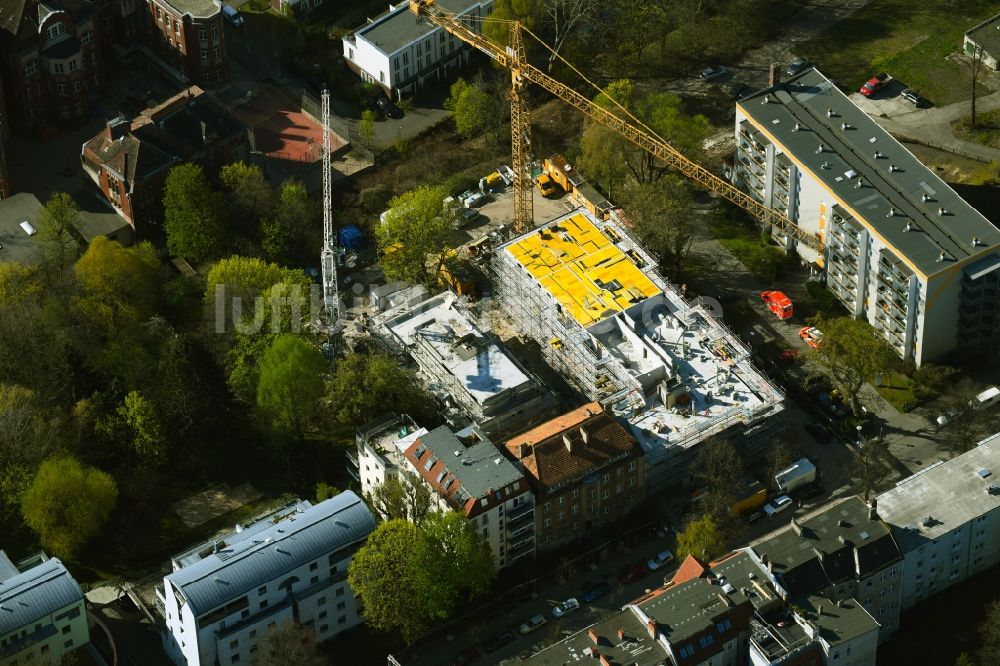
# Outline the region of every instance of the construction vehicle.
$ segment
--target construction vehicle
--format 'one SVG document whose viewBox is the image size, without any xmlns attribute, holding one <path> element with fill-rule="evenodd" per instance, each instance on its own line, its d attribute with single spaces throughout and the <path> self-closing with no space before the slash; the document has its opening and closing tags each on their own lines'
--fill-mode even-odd
<svg viewBox="0 0 1000 666">
<path fill-rule="evenodd" d="M 778 472 L 774 478 L 776 488 L 778 492 L 786 495 L 815 481 L 817 474 L 817 467 L 807 458 L 801 458 L 791 466 Z"/>
<path fill-rule="evenodd" d="M 549 175 L 551 179 L 563 189 L 567 193 L 572 193 L 574 189 L 584 182 L 577 172 L 573 171 L 573 167 L 568 162 L 565 157 L 559 154 L 555 154 L 545 159 L 543 163 L 543 171 Z"/>
<path fill-rule="evenodd" d="M 499 171 L 495 171 L 480 179 L 479 184 L 480 191 L 484 194 L 488 194 L 500 192 L 505 188 L 505 182 Z"/>
<path fill-rule="evenodd" d="M 547 198 L 555 195 L 558 191 L 556 184 L 549 174 L 543 171 L 535 179 L 535 184 L 540 193 Z"/>
<path fill-rule="evenodd" d="M 781 291 L 765 291 L 760 294 L 761 300 L 776 317 L 780 320 L 787 320 L 791 318 L 793 314 L 793 305 L 791 300 Z"/>
<path fill-rule="evenodd" d="M 536 84 L 580 111 L 596 122 L 617 132 L 626 139 L 697 183 L 747 211 L 767 227 L 771 227 L 822 255 L 825 249 L 819 235 L 805 231 L 780 212 L 772 209 L 700 165 L 687 158 L 624 107 L 612 99 L 613 109 L 606 109 L 572 88 L 562 83 L 527 61 L 522 34 L 527 33 L 598 92 L 603 92 L 570 63 L 517 21 L 503 21 L 509 28 L 509 45 L 504 46 L 486 37 L 473 26 L 470 21 L 501 21 L 492 17 L 478 18 L 461 17 L 443 8 L 434 0 L 409 0 L 409 8 L 415 14 L 442 28 L 455 37 L 481 51 L 500 65 L 510 70 L 512 86 L 508 93 L 511 103 L 512 154 L 515 192 L 514 227 L 517 233 L 527 232 L 534 226 L 530 171 L 530 116 L 523 93 L 529 83 Z"/>
</svg>

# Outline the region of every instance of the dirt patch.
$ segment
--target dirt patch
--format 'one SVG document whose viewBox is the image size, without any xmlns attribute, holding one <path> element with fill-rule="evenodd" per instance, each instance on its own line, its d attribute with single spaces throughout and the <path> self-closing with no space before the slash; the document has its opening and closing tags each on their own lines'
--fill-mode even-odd
<svg viewBox="0 0 1000 666">
<path fill-rule="evenodd" d="M 253 486 L 248 483 L 232 488 L 224 483 L 213 486 L 174 504 L 173 508 L 187 527 L 194 528 L 260 498 L 260 494 Z"/>
</svg>

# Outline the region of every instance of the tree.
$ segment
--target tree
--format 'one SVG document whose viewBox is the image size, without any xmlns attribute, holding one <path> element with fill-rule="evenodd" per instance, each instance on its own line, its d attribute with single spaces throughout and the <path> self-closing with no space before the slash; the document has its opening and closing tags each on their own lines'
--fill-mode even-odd
<svg viewBox="0 0 1000 666">
<path fill-rule="evenodd" d="M 383 268 L 387 279 L 426 284 L 433 287 L 438 281 L 439 271 L 447 259 L 448 241 L 452 237 L 457 221 L 457 211 L 442 204 L 447 194 L 441 187 L 421 186 L 391 199 L 386 219 L 375 230 Z"/>
<path fill-rule="evenodd" d="M 431 510 L 432 502 L 430 490 L 413 473 L 404 473 L 402 477 L 389 476 L 384 483 L 375 487 L 371 493 L 366 494 L 365 499 L 372 511 L 383 521 L 398 519 L 409 520 L 419 527 Z"/>
<path fill-rule="evenodd" d="M 817 349 L 809 354 L 810 363 L 834 382 L 855 416 L 862 414 L 860 392 L 864 384 L 874 380 L 878 375 L 889 371 L 895 362 L 895 358 L 891 350 L 868 322 L 847 317 L 830 319 L 817 318 L 816 327 L 822 331 L 823 337 Z"/>
<path fill-rule="evenodd" d="M 544 0 L 543 5 L 546 21 L 553 34 L 551 44 L 552 48 L 548 57 L 548 70 L 551 74 L 555 60 L 562 51 L 569 39 L 579 33 L 581 29 L 588 27 L 595 21 L 599 4 L 597 0 Z"/>
<path fill-rule="evenodd" d="M 690 554 L 703 561 L 708 561 L 725 553 L 727 549 L 727 542 L 722 532 L 718 527 L 714 518 L 708 515 L 704 515 L 688 522 L 683 531 L 677 535 L 676 555 L 678 560 L 682 560 Z"/>
<path fill-rule="evenodd" d="M 40 249 L 42 262 L 45 272 L 51 276 L 62 276 L 66 269 L 79 257 L 79 208 L 75 201 L 66 193 L 53 193 L 41 211 L 37 233 L 37 239 Z"/>
<path fill-rule="evenodd" d="M 655 184 L 642 184 L 633 189 L 626 198 L 624 207 L 645 247 L 658 256 L 661 265 L 669 275 L 676 279 L 683 275 L 697 231 L 692 212 L 692 199 L 689 187 L 679 177 L 671 176 Z"/>
<path fill-rule="evenodd" d="M 261 223 L 261 236 L 262 248 L 269 259 L 273 261 L 288 262 L 301 251 L 310 232 L 317 230 L 319 208 L 309 197 L 308 192 L 302 183 L 291 178 L 283 182 L 279 191 L 273 219 L 264 219 Z M 315 248 L 309 247 L 310 253 Z"/>
<path fill-rule="evenodd" d="M 971 106 L 970 125 L 972 129 L 977 128 L 977 89 L 982 67 L 983 57 L 983 47 L 977 44 L 970 42 L 966 47 L 966 52 L 971 56 L 971 65 L 970 69 L 971 77 Z M 971 53 L 968 52 L 971 47 Z"/>
<path fill-rule="evenodd" d="M 456 511 L 433 512 L 427 516 L 420 529 L 421 535 L 417 548 L 419 578 L 417 582 L 423 609 L 427 616 L 434 619 L 445 619 L 449 617 L 457 602 L 483 594 L 488 591 L 496 573 L 496 564 L 490 547 L 479 533 L 477 524 Z"/>
<path fill-rule="evenodd" d="M 956 659 L 954 666 L 976 666 L 975 662 L 970 655 L 966 652 L 961 652 Z"/>
<path fill-rule="evenodd" d="M 330 379 L 327 383 L 324 403 L 333 429 L 344 432 L 353 432 L 358 423 L 366 423 L 383 413 L 390 404 L 395 412 L 408 414 L 423 423 L 432 420 L 435 413 L 432 400 L 416 383 L 413 373 L 398 363 L 392 356 L 382 353 L 352 353 L 337 361 Z"/>
<path fill-rule="evenodd" d="M 157 411 L 152 402 L 137 391 L 130 391 L 117 409 L 117 416 L 128 430 L 131 450 L 143 461 L 153 464 L 160 462 L 165 454 L 166 439 L 163 426 Z"/>
<path fill-rule="evenodd" d="M 358 124 L 358 132 L 365 146 L 370 146 L 375 133 L 375 127 L 376 117 L 374 111 L 367 109 L 362 112 L 360 120 Z"/>
<path fill-rule="evenodd" d="M 1000 664 L 1000 600 L 993 599 L 986 605 L 983 619 L 978 629 L 980 648 L 976 654 L 976 661 L 984 665 Z"/>
<path fill-rule="evenodd" d="M 306 628 L 294 620 L 288 620 L 278 627 L 268 630 L 258 642 L 258 649 L 253 664 L 261 666 L 324 666 L 329 662 L 318 650 L 315 629 Z"/>
<path fill-rule="evenodd" d="M 380 523 L 353 557 L 348 569 L 348 580 L 351 588 L 360 600 L 366 622 L 374 629 L 402 634 L 404 641 L 411 642 L 421 635 L 427 625 L 427 620 L 422 608 L 417 582 L 420 576 L 415 545 L 419 539 L 419 532 L 414 525 L 404 520 L 392 520 Z"/>
<path fill-rule="evenodd" d="M 274 207 L 274 194 L 260 167 L 256 165 L 248 165 L 241 160 L 221 167 L 219 178 L 223 185 L 230 193 L 231 214 L 234 221 L 248 220 L 256 222 L 269 215 Z"/>
<path fill-rule="evenodd" d="M 172 168 L 167 178 L 164 197 L 165 225 L 168 249 L 171 254 L 194 262 L 201 262 L 219 255 L 223 251 L 226 213 L 225 197 L 212 189 L 201 166 L 191 163 L 185 163 Z"/>
<path fill-rule="evenodd" d="M 41 403 L 34 391 L 18 385 L 0 384 L 0 464 L 20 463 L 32 469 L 57 445 L 58 422 Z"/>
<path fill-rule="evenodd" d="M 510 41 L 510 21 L 518 21 L 526 28 L 531 31 L 535 31 L 543 16 L 542 0 L 496 0 L 491 18 L 495 20 L 484 22 L 482 28 L 485 36 L 502 45 L 508 45 Z M 526 49 L 531 46 L 530 42 L 525 44 Z"/>
<path fill-rule="evenodd" d="M 38 534 L 45 549 L 60 558 L 72 560 L 83 546 L 99 533 L 116 505 L 119 490 L 111 476 L 95 468 L 85 467 L 71 457 L 48 458 L 42 463 L 21 500 L 22 514 L 28 525 Z"/>
<path fill-rule="evenodd" d="M 947 419 L 940 429 L 940 435 L 948 447 L 957 454 L 969 451 L 985 436 L 995 431 L 995 424 L 991 422 L 988 411 L 973 409 L 969 403 L 979 392 L 977 385 L 967 378 L 953 383 L 939 401 L 943 415 Z"/>
<path fill-rule="evenodd" d="M 863 437 L 854 451 L 851 466 L 852 476 L 858 480 L 860 484 L 864 501 L 868 502 L 872 492 L 878 490 L 880 485 L 888 475 L 891 470 L 888 451 L 885 442 L 879 437 L 865 438 Z"/>
<path fill-rule="evenodd" d="M 328 365 L 319 350 L 292 334 L 281 334 L 276 337 L 261 359 L 259 379 L 257 386 L 257 406 L 261 413 L 275 429 L 290 431 L 302 442 L 311 417 L 316 412 L 316 404 L 323 391 L 323 375 Z"/>
<path fill-rule="evenodd" d="M 450 86 L 450 94 L 443 104 L 445 108 L 453 113 L 456 129 L 460 135 L 467 139 L 471 139 L 481 135 L 486 126 L 486 118 L 492 105 L 490 100 L 482 89 L 474 84 L 467 83 L 463 78 L 459 78 Z"/>
</svg>

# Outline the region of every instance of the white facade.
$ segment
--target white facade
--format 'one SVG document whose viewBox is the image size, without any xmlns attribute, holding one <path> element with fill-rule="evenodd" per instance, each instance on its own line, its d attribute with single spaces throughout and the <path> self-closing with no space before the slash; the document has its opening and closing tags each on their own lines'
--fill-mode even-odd
<svg viewBox="0 0 1000 666">
<path fill-rule="evenodd" d="M 253 663 L 260 639 L 269 631 L 293 619 L 314 631 L 317 641 L 324 641 L 362 622 L 355 598 L 346 580 L 347 567 L 354 553 L 375 527 L 374 519 L 359 497 L 348 491 L 314 506 L 304 501 L 216 540 L 202 545 L 172 559 L 173 572 L 164 577 L 163 589 L 157 588 L 158 601 L 165 618 L 164 649 L 176 664 L 188 666 Z"/>
<path fill-rule="evenodd" d="M 972 352 L 987 352 L 1000 336 L 1000 318 L 997 307 L 1000 288 L 1000 232 L 814 69 L 737 103 L 735 126 L 737 148 L 732 174 L 733 182 L 766 205 L 780 211 L 804 231 L 818 236 L 826 246 L 822 255 L 772 229 L 776 241 L 796 251 L 822 273 L 829 288 L 853 316 L 866 319 L 900 357 L 922 364 L 958 348 Z"/>
<path fill-rule="evenodd" d="M 891 526 L 904 556 L 902 579 L 902 608 L 907 608 L 1000 562 L 1000 433 L 982 441 L 975 449 L 950 460 L 936 463 L 901 481 L 876 499 L 879 516 Z"/>
<path fill-rule="evenodd" d="M 367 497 L 390 477 L 399 478 L 402 474 L 415 472 L 402 453 L 418 438 L 427 433 L 426 428 L 420 428 L 408 417 L 393 414 L 369 424 L 359 430 L 356 437 L 358 477 L 361 484 L 362 495 Z"/>
<path fill-rule="evenodd" d="M 410 11 L 407 1 L 390 6 L 388 11 L 343 38 L 344 57 L 350 68 L 366 82 L 381 85 L 392 97 L 411 95 L 429 79 L 441 80 L 448 73 L 468 61 L 469 50 L 461 41 L 425 20 L 420 20 Z M 493 13 L 493 0 L 438 0 L 438 5 L 462 17 L 469 17 L 470 24 L 478 29 L 480 21 L 475 20 Z"/>
</svg>

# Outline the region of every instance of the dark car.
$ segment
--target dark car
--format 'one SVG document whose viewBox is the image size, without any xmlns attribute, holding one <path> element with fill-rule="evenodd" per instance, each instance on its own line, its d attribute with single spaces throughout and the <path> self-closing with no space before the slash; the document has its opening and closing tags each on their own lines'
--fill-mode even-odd
<svg viewBox="0 0 1000 666">
<path fill-rule="evenodd" d="M 483 643 L 483 652 L 486 654 L 490 654 L 496 652 L 515 641 L 516 637 L 513 633 L 509 631 L 494 637 Z"/>
<path fill-rule="evenodd" d="M 581 595 L 580 600 L 584 602 L 592 602 L 608 594 L 611 590 L 611 586 L 606 582 L 601 582 L 592 586 L 585 592 Z"/>
<path fill-rule="evenodd" d="M 926 101 L 920 95 L 917 91 L 911 88 L 906 88 L 900 93 L 900 97 L 914 105 L 914 106 L 919 108 L 925 105 Z"/>
<path fill-rule="evenodd" d="M 799 73 L 808 68 L 809 64 L 807 60 L 803 58 L 797 58 L 791 63 L 790 63 L 786 72 L 786 76 L 794 76 Z"/>
<path fill-rule="evenodd" d="M 453 666 L 467 666 L 474 663 L 483 656 L 483 652 L 477 647 L 470 647 L 457 655 L 453 662 Z"/>
<path fill-rule="evenodd" d="M 637 564 L 637 565 L 627 568 L 621 573 L 618 579 L 621 584 L 630 584 L 643 578 L 650 573 L 648 567 L 643 564 Z"/>
<path fill-rule="evenodd" d="M 723 66 L 712 65 L 702 70 L 699 75 L 702 80 L 709 81 L 716 79 L 725 75 L 727 71 Z"/>
<path fill-rule="evenodd" d="M 379 97 L 376 101 L 376 103 L 379 108 L 388 118 L 399 119 L 404 115 L 401 109 L 390 100 L 384 97 Z"/>
<path fill-rule="evenodd" d="M 823 443 L 829 441 L 831 434 L 827 428 L 818 422 L 814 421 L 809 421 L 803 426 L 818 442 Z"/>
</svg>

